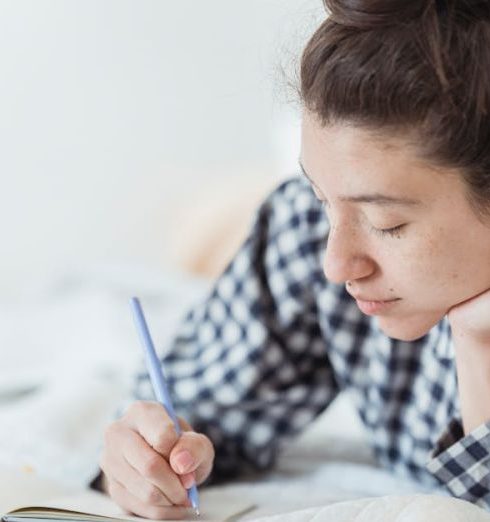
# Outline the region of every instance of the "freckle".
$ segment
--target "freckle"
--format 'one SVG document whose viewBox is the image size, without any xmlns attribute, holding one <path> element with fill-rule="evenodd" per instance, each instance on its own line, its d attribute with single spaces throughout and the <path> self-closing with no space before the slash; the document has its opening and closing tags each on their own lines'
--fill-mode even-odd
<svg viewBox="0 0 490 522">
<path fill-rule="evenodd" d="M 394 292 L 394 289 L 392 288 L 389 289 L 390 292 Z"/>
</svg>

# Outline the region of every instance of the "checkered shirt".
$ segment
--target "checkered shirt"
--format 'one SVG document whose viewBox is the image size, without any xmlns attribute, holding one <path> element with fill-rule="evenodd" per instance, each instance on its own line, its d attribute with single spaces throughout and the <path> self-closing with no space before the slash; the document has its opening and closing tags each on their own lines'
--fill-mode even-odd
<svg viewBox="0 0 490 522">
<path fill-rule="evenodd" d="M 177 411 L 192 424 L 195 430 L 207 434 L 214 443 L 216 451 L 214 477 L 225 478 L 245 468 L 265 469 L 272 465 L 280 449 L 327 407 L 340 391 L 349 390 L 379 463 L 394 472 L 433 486 L 441 484 L 453 495 L 490 509 L 490 421 L 464 435 L 459 407 L 455 364 L 449 324 L 445 318 L 418 341 L 408 342 L 391 339 L 380 330 L 375 318 L 364 315 L 342 285 L 330 283 L 323 274 L 322 263 L 329 228 L 325 213 L 305 180 L 299 177 L 284 182 L 263 202 L 256 215 L 248 238 L 205 299 L 189 312 L 163 358 L 165 372 Z M 154 399 L 147 373 L 141 373 L 137 379 L 135 398 Z"/>
</svg>

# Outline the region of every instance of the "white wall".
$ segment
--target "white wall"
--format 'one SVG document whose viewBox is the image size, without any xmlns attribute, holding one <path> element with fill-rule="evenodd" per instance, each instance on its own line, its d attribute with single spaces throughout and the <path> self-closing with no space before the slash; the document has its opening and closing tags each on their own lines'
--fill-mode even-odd
<svg viewBox="0 0 490 522">
<path fill-rule="evenodd" d="M 199 189 L 222 178 L 253 176 L 283 177 L 293 171 L 299 149 L 297 113 L 284 103 L 279 68 L 296 56 L 323 13 L 320 0 L 61 0 L 0 0 L 0 297 L 12 297 L 36 287 L 57 273 L 76 267 L 113 260 L 139 262 L 157 266 L 166 262 L 165 231 L 169 225 L 167 209 L 179 201 L 198 197 Z"/>
</svg>

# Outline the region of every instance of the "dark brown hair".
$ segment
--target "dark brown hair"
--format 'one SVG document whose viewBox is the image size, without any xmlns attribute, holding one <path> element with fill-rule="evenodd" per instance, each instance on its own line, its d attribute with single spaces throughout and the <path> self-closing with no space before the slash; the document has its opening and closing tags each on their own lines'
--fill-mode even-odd
<svg viewBox="0 0 490 522">
<path fill-rule="evenodd" d="M 422 157 L 436 165 L 456 169 L 461 172 L 469 190 L 470 200 L 479 213 L 490 214 L 490 0 L 323 0 L 329 15 L 312 36 L 302 55 L 300 73 L 300 93 L 302 104 L 325 125 L 344 122 L 382 133 L 387 131 L 415 137 L 415 143 Z"/>
</svg>

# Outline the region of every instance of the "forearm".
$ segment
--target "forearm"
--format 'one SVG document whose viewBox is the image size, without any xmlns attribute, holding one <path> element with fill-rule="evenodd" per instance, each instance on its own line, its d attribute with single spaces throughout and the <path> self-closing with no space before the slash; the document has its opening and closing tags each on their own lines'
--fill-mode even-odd
<svg viewBox="0 0 490 522">
<path fill-rule="evenodd" d="M 460 411 L 451 417 L 445 429 L 436 442 L 427 466 L 429 471 L 456 497 L 477 503 L 486 509 L 490 509 L 490 341 L 490 289 L 452 308 L 448 313 L 454 349 Z"/>
<path fill-rule="evenodd" d="M 480 425 L 490 420 L 490 343 L 475 340 L 466 335 L 453 330 L 453 337 L 455 350 L 459 395 L 464 432 L 466 435 Z"/>
</svg>

